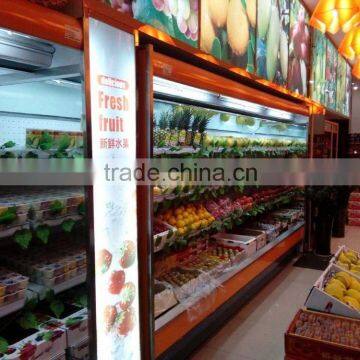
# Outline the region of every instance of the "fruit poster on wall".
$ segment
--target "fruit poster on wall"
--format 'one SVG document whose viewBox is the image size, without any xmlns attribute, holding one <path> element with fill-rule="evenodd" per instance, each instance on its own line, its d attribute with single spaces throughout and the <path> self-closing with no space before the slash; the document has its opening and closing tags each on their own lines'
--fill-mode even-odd
<svg viewBox="0 0 360 360">
<path fill-rule="evenodd" d="M 344 58 L 339 54 L 338 55 L 337 77 L 336 100 L 336 111 L 342 114 L 345 114 L 346 112 L 345 108 L 346 104 L 346 62 Z"/>
<path fill-rule="evenodd" d="M 256 15 L 257 9 L 256 4 L 256 0 L 201 0 L 201 33 L 200 46 L 202 50 L 214 56 L 219 59 L 247 70 L 249 72 L 254 72 L 255 52 L 256 43 L 255 39 L 256 25 Z"/>
<path fill-rule="evenodd" d="M 312 68 L 310 88 L 311 90 L 311 98 L 321 104 L 325 105 L 325 87 L 326 83 L 325 79 L 326 59 L 327 39 L 325 35 L 319 31 L 315 29 L 313 40 Z"/>
<path fill-rule="evenodd" d="M 256 59 L 257 75 L 263 78 L 283 86 L 287 84 L 288 68 L 289 31 L 290 16 L 289 15 L 289 0 L 258 0 L 257 11 L 258 16 L 257 23 L 257 32 L 256 45 L 257 43 Z"/>
<path fill-rule="evenodd" d="M 94 19 L 89 18 L 89 41 L 91 109 L 91 124 L 93 165 L 95 173 L 93 191 L 94 247 L 96 267 L 95 271 L 97 360 L 140 360 L 140 339 L 137 248 L 137 210 L 136 183 L 132 181 L 119 181 L 118 176 L 110 178 L 108 169 L 112 170 L 116 167 L 127 168 L 130 172 L 134 171 L 136 159 L 136 97 L 135 64 L 135 45 L 134 36 Z"/>
<path fill-rule="evenodd" d="M 330 40 L 327 40 L 326 63 L 325 77 L 326 81 L 325 96 L 325 106 L 329 109 L 336 110 L 336 98 L 337 76 L 337 66 L 338 54 L 337 50 Z"/>
<path fill-rule="evenodd" d="M 292 0 L 290 8 L 290 32 L 289 55 L 288 87 L 292 91 L 296 92 L 307 97 L 308 72 L 310 44 L 309 16 L 304 7 L 299 0 Z"/>
<path fill-rule="evenodd" d="M 171 36 L 179 40 L 187 43 L 195 47 L 198 47 L 198 37 L 199 27 L 198 12 L 199 0 L 101 0 L 121 12 L 127 14 L 142 22 L 150 25 L 157 29 L 166 32 Z"/>
<path fill-rule="evenodd" d="M 352 70 L 351 66 L 347 63 L 346 64 L 346 89 L 345 106 L 345 110 L 344 115 L 349 116 L 350 116 L 351 110 L 351 104 L 352 84 Z"/>
</svg>

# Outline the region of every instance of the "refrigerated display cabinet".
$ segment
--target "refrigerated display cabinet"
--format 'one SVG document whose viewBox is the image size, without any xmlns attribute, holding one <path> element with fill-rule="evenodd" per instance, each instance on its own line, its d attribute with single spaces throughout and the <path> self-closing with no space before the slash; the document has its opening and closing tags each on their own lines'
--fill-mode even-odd
<svg viewBox="0 0 360 360">
<path fill-rule="evenodd" d="M 95 95 L 92 90 L 98 63 L 116 67 L 113 57 L 93 46 L 94 29 L 104 28 L 122 38 L 124 32 L 136 35 L 127 42 L 131 53 L 136 43 L 136 79 L 137 103 L 136 154 L 139 159 L 161 156 L 195 155 L 210 147 L 214 154 L 236 150 L 236 157 L 251 156 L 262 157 L 307 156 L 307 141 L 309 109 L 307 103 L 287 95 L 277 96 L 275 91 L 264 92 L 265 86 L 251 83 L 251 79 L 244 85 L 241 78 L 218 66 L 212 61 L 208 63 L 177 42 L 160 43 L 159 39 L 170 39 L 162 34 L 97 3 L 89 0 L 85 4 L 83 24 L 50 11 L 40 14 L 22 0 L 16 15 L 0 18 L 6 35 L 17 37 L 27 32 L 32 36 L 26 38 L 42 56 L 30 64 L 7 63 L 1 90 L 5 89 L 10 100 L 15 88 L 28 96 L 28 103 L 1 102 L 5 116 L 16 123 L 11 134 L 8 126 L 4 127 L 4 147 L 0 152 L 8 158 L 15 156 L 43 157 L 54 156 L 91 157 L 94 153 Z M 188 201 L 189 194 L 182 192 L 160 194 L 159 189 L 148 186 L 139 186 L 134 197 L 137 207 L 131 216 L 137 218 L 132 230 L 137 233 L 137 263 L 140 308 L 135 321 L 140 325 L 142 358 L 170 358 L 176 354 L 183 357 L 188 354 L 266 282 L 279 268 L 278 263 L 290 256 L 304 236 L 303 209 L 301 195 L 294 187 L 237 190 L 214 189 L 214 200 L 220 200 L 231 208 L 227 213 L 236 226 L 226 229 L 238 241 L 245 227 L 267 236 L 250 237 L 243 246 L 223 246 L 228 239 L 209 249 L 214 229 L 205 229 L 215 222 L 223 232 L 221 214 L 211 214 L 212 206 L 195 204 L 195 210 L 201 210 L 203 223 L 194 232 L 202 229 L 205 239 L 199 239 L 196 249 L 197 253 L 226 254 L 227 261 L 216 262 L 194 257 L 185 269 L 181 266 L 178 272 L 197 281 L 198 267 L 210 268 L 216 279 L 213 286 L 192 302 L 186 301 L 186 293 L 175 291 L 168 276 L 165 280 L 157 273 L 158 261 L 164 258 L 161 241 L 171 240 L 187 249 L 183 235 L 175 225 L 171 235 L 168 227 L 166 238 L 154 239 L 155 220 L 164 210 L 164 203 L 171 208 L 179 201 Z M 90 313 L 89 331 L 91 351 L 95 354 L 99 327 L 104 325 L 103 309 L 94 310 L 99 303 L 95 293 L 95 249 L 104 243 L 96 229 L 104 215 L 94 206 L 92 188 L 86 188 L 87 226 L 84 236 L 77 236 L 77 240 L 85 240 L 87 252 L 87 279 Z M 54 223 L 52 210 L 62 216 L 84 192 L 76 187 L 68 197 L 55 193 L 60 199 L 51 208 L 31 211 L 33 217 L 25 224 L 18 223 L 21 233 L 18 243 L 26 244 L 37 220 L 45 221 L 45 226 L 35 235 L 44 242 L 49 229 L 69 230 L 71 223 Z M 193 128 L 194 135 L 184 127 L 180 133 L 173 129 L 173 138 L 165 136 L 160 129 L 169 133 L 169 128 L 159 123 L 163 113 L 171 113 L 178 107 L 190 109 L 192 115 L 197 111 L 211 113 L 206 126 Z M 15 276 L 23 286 L 33 287 L 41 303 L 65 301 L 61 296 L 78 297 L 71 288 L 69 293 L 61 288 L 47 294 L 39 290 L 54 286 L 49 278 L 37 279 L 43 283 L 34 286 L 33 277 L 27 280 L 21 265 Z M 86 356 L 86 342 L 79 334 L 65 330 L 59 336 L 59 349 L 69 348 L 69 354 Z M 54 195 L 53 189 L 33 189 L 22 195 L 24 199 L 40 198 L 36 205 L 49 202 L 45 195 Z M 51 248 L 54 242 L 36 245 L 32 239 L 28 250 L 21 251 L 30 263 L 45 246 Z M 125 329 L 118 327 L 121 336 L 108 336 L 114 347 L 122 347 Z M 6 255 L 7 263 L 19 263 L 11 250 L 14 244 L 11 240 Z M 173 265 L 178 261 L 180 249 L 164 257 Z M 139 358 L 140 335 L 130 344 Z M 86 314 L 82 310 L 75 317 L 85 326 Z M 19 20 L 24 10 L 29 10 L 27 20 L 21 25 Z M 113 221 L 113 226 L 115 237 L 119 235 L 119 221 Z M 106 306 L 107 319 L 112 318 L 115 309 Z M 70 248 L 67 242 L 72 235 L 67 236 L 60 243 L 62 247 Z M 153 302 L 156 298 L 167 301 L 165 307 Z M 72 241 L 70 251 L 78 249 L 78 242 Z M 17 190 L 11 190 L 10 202 L 17 196 Z M 2 10 L 11 12 L 8 0 Z M 102 261 L 112 259 L 106 251 Z M 269 214 L 280 207 L 282 214 Z M 56 319 L 51 319 L 49 326 L 57 326 Z M 98 41 L 97 46 L 102 47 L 111 46 Z M 23 316 L 23 310 L 19 308 L 15 315 Z M 251 220 L 244 224 L 242 214 Z M 98 359 L 109 354 L 97 353 Z M 27 207 L 20 201 L 17 208 Z M 198 198 L 206 195 L 200 191 Z M 30 54 L 21 54 L 21 59 Z"/>
</svg>

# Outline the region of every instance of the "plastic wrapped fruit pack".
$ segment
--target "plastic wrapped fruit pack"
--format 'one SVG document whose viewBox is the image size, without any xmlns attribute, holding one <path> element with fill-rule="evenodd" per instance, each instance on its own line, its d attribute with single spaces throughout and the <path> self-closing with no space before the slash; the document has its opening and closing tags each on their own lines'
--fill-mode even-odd
<svg viewBox="0 0 360 360">
<path fill-rule="evenodd" d="M 87 265 L 86 251 L 83 245 L 74 243 L 64 246 L 60 243 L 56 246 L 45 248 L 33 248 L 25 253 L 15 253 L 8 251 L 0 255 L 1 258 L 9 267 L 14 268 L 18 271 L 29 276 L 32 282 L 49 287 L 56 285 L 86 272 L 86 263 Z"/>
<path fill-rule="evenodd" d="M 26 290 L 28 286 L 29 278 L 22 275 L 18 273 L 13 272 L 5 268 L 0 268 L 0 307 L 16 301 L 24 298 Z"/>
</svg>

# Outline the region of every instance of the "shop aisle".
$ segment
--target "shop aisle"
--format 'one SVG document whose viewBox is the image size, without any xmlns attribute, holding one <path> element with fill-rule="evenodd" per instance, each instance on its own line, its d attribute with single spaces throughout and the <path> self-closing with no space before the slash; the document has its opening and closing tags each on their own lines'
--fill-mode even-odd
<svg viewBox="0 0 360 360">
<path fill-rule="evenodd" d="M 191 360 L 284 360 L 284 334 L 291 320 L 303 305 L 311 287 L 315 281 L 320 275 L 322 271 L 294 267 L 292 262 L 277 276 L 210 340 L 206 342 L 200 350 L 192 356 Z M 345 239 L 333 239 L 332 244 L 333 252 L 340 244 L 345 244 L 354 249 L 360 251 L 360 227 L 347 227 Z"/>
</svg>

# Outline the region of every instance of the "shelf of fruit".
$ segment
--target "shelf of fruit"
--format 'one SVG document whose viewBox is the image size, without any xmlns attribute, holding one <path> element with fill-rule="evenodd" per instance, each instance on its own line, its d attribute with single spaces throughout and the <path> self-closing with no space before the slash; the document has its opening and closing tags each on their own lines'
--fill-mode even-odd
<svg viewBox="0 0 360 360">
<path fill-rule="evenodd" d="M 190 260 L 181 266 L 173 268 L 168 272 L 163 275 L 159 276 L 158 280 L 170 284 L 174 287 L 175 295 L 178 301 L 169 303 L 170 308 L 164 309 L 164 314 L 160 315 L 155 321 L 155 330 L 158 330 L 183 312 L 186 311 L 203 296 L 207 296 L 213 291 L 237 274 L 253 263 L 266 253 L 279 244 L 299 229 L 304 226 L 304 220 L 299 220 L 283 233 L 249 256 L 245 252 L 242 247 L 229 247 L 219 244 L 214 247 L 212 246 L 208 252 L 204 252 L 194 260 Z M 166 297 L 172 296 L 169 292 L 169 288 L 165 287 L 167 290 Z M 162 299 L 164 304 L 167 302 Z M 189 255 L 184 256 L 187 259 Z M 188 273 L 189 269 L 193 271 Z M 202 277 L 198 276 L 202 273 Z"/>
<path fill-rule="evenodd" d="M 283 157 L 299 157 L 304 156 L 307 152 L 306 144 L 302 145 L 290 146 L 268 147 L 257 146 L 249 147 L 204 147 L 174 147 L 154 148 L 153 155 L 156 157 L 168 156 L 173 157 L 189 157 L 194 156 L 202 158 L 234 157 L 239 158 L 245 158 L 250 157 L 255 158 L 264 157 L 268 158 Z"/>
<path fill-rule="evenodd" d="M 298 194 L 299 190 L 293 187 L 281 187 L 274 189 L 268 189 L 254 193 L 250 196 L 236 194 L 233 197 L 228 195 L 217 198 L 190 204 L 168 209 L 158 215 L 156 219 L 161 222 L 164 226 L 171 226 L 171 233 L 166 233 L 166 236 L 155 232 L 163 230 L 154 226 L 154 239 L 155 253 L 169 246 L 178 246 L 182 247 L 187 245 L 188 240 L 201 234 L 209 233 L 223 229 L 231 229 L 235 224 L 239 225 L 247 218 L 259 215 L 274 208 L 279 204 L 288 202 L 291 198 Z"/>
</svg>

